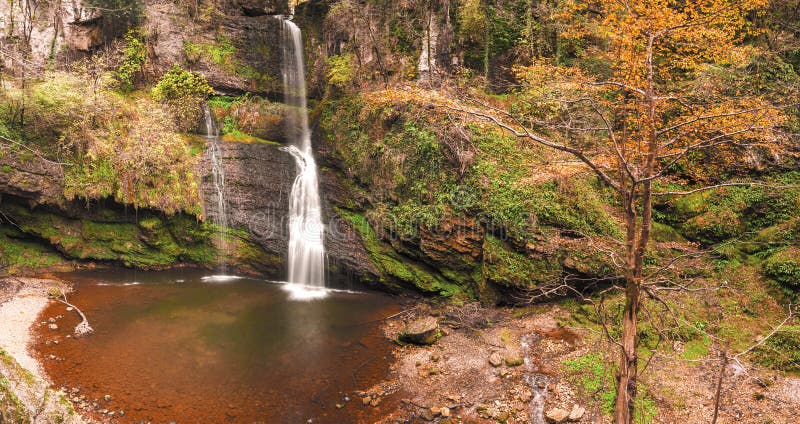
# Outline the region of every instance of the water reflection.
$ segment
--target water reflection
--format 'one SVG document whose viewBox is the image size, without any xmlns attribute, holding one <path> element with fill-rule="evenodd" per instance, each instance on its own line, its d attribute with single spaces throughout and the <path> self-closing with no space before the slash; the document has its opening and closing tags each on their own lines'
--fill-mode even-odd
<svg viewBox="0 0 800 424">
<path fill-rule="evenodd" d="M 67 339 L 73 317 L 57 305 L 52 305 L 42 317 L 64 314 L 58 333 L 59 345 L 43 343 L 55 337 L 44 328 L 36 348 L 44 357 L 53 354 L 66 360 L 42 362 L 54 383 L 81 387 L 99 399 L 109 392 L 114 400 L 103 408 L 125 410 L 127 419 L 161 422 L 303 422 L 312 417 L 317 422 L 352 422 L 355 414 L 366 413 L 353 407 L 340 410 L 334 406 L 340 399 L 340 393 L 368 387 L 387 373 L 390 345 L 379 333 L 375 321 L 400 310 L 392 298 L 378 294 L 329 291 L 326 297 L 304 302 L 290 301 L 282 285 L 244 278 L 228 279 L 223 282 L 196 272 L 184 270 L 158 273 L 100 272 L 70 276 L 79 289 L 70 299 L 87 313 L 96 332 L 93 336 L 79 340 Z"/>
</svg>

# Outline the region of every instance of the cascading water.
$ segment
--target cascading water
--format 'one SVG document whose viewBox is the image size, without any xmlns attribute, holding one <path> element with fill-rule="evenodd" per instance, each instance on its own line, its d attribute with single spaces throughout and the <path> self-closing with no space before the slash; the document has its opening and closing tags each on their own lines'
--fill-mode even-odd
<svg viewBox="0 0 800 424">
<path fill-rule="evenodd" d="M 323 239 L 324 227 L 322 223 L 317 166 L 313 157 L 307 109 L 304 62 L 301 30 L 290 20 L 281 16 L 283 56 L 282 70 L 285 102 L 287 106 L 286 127 L 287 137 L 292 144 L 285 149 L 295 158 L 297 173 L 290 195 L 288 263 L 288 287 L 294 299 L 307 299 L 325 296 L 324 244 Z"/>
<path fill-rule="evenodd" d="M 204 105 L 203 109 L 205 121 L 206 133 L 206 137 L 210 145 L 209 150 L 211 165 L 212 182 L 215 190 L 217 203 L 216 208 L 216 214 L 212 215 L 212 221 L 220 228 L 221 234 L 221 257 L 219 258 L 220 270 L 223 275 L 226 273 L 226 263 L 228 252 L 227 230 L 228 224 L 226 209 L 226 203 L 224 195 L 225 187 L 225 177 L 218 128 L 212 112 L 208 106 Z"/>
</svg>

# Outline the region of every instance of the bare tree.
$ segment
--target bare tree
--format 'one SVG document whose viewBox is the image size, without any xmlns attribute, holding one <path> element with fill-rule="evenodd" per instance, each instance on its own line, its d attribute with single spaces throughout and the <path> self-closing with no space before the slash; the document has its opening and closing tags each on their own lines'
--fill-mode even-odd
<svg viewBox="0 0 800 424">
<path fill-rule="evenodd" d="M 783 135 L 780 129 L 787 118 L 782 107 L 757 94 L 742 95 L 714 77 L 710 70 L 722 62 L 733 61 L 746 13 L 766 3 L 739 0 L 678 4 L 667 7 L 658 2 L 645 0 L 626 2 L 601 0 L 593 3 L 593 10 L 575 10 L 590 24 L 583 27 L 576 21 L 571 37 L 602 37 L 602 47 L 591 52 L 594 58 L 610 65 L 610 71 L 600 75 L 587 75 L 575 67 L 563 67 L 544 62 L 519 70 L 518 77 L 527 84 L 519 93 L 522 100 L 512 112 L 468 97 L 473 107 L 465 107 L 456 102 L 443 102 L 438 106 L 489 121 L 518 137 L 572 155 L 593 171 L 599 179 L 616 193 L 621 205 L 625 235 L 621 269 L 625 299 L 621 322 L 621 338 L 613 340 L 619 348 L 619 365 L 614 420 L 618 423 L 632 423 L 639 371 L 637 348 L 639 321 L 647 281 L 657 278 L 659 273 L 646 270 L 644 260 L 651 234 L 654 197 L 684 195 L 725 186 L 759 184 L 751 181 L 718 181 L 690 190 L 659 190 L 667 182 L 671 168 L 697 151 L 711 152 L 719 157 L 733 159 L 748 149 L 779 148 Z"/>
</svg>

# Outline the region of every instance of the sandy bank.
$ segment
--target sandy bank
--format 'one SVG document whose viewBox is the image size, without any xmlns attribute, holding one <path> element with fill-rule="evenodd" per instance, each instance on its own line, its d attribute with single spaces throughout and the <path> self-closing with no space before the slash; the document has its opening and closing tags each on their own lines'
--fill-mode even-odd
<svg viewBox="0 0 800 424">
<path fill-rule="evenodd" d="M 68 291 L 67 285 L 58 280 L 9 277 L 0 280 L 0 374 L 3 383 L 0 387 L 0 412 L 14 422 L 79 424 L 84 422 L 73 410 L 71 405 L 60 391 L 52 390 L 45 378 L 39 363 L 28 351 L 28 346 L 31 340 L 31 328 L 40 313 L 49 302 L 48 293 L 54 290 Z"/>
</svg>

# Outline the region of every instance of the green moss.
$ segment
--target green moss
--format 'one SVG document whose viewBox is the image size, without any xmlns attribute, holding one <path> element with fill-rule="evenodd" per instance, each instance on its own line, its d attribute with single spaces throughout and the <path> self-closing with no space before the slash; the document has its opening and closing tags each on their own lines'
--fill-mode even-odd
<svg viewBox="0 0 800 424">
<path fill-rule="evenodd" d="M 800 203 L 800 189 L 794 188 L 800 181 L 800 173 L 794 171 L 763 176 L 761 180 L 771 185 L 789 187 L 784 189 L 775 189 L 760 186 L 750 187 L 726 187 L 721 189 L 705 191 L 679 197 L 657 206 L 656 217 L 659 221 L 679 229 L 682 234 L 691 240 L 710 245 L 734 238 L 739 238 L 772 227 L 779 227 L 784 223 L 798 218 L 797 210 Z M 751 246 L 750 250 L 758 250 L 756 246 Z M 770 236 L 768 231 L 762 236 Z"/>
<path fill-rule="evenodd" d="M 221 139 L 226 142 L 241 143 L 245 143 L 249 144 L 252 143 L 269 145 L 280 146 L 282 144 L 277 142 L 266 140 L 243 133 L 237 130 L 234 130 L 223 135 Z"/>
<path fill-rule="evenodd" d="M 4 227 L 0 229 L 0 266 L 10 273 L 15 273 L 27 270 L 33 270 L 44 267 L 49 267 L 64 264 L 64 260 L 62 256 L 52 249 L 39 243 L 22 239 L 25 235 L 12 228 Z"/>
<path fill-rule="evenodd" d="M 756 363 L 779 370 L 795 373 L 800 373 L 800 326 L 786 326 L 774 334 L 753 352 L 753 358 Z"/>
<path fill-rule="evenodd" d="M 616 397 L 615 388 L 614 375 L 616 367 L 606 358 L 600 353 L 588 353 L 563 362 L 563 366 L 568 374 L 568 378 L 582 390 L 582 392 L 592 397 L 599 404 L 602 411 L 607 414 L 612 414 Z"/>
<path fill-rule="evenodd" d="M 763 265 L 765 274 L 774 280 L 787 287 L 794 289 L 800 288 L 800 247 L 792 246 L 778 251 L 767 258 Z"/>
<path fill-rule="evenodd" d="M 708 245 L 739 236 L 743 234 L 744 226 L 740 221 L 738 215 L 732 210 L 720 208 L 715 208 L 690 219 L 681 227 L 683 232 L 690 240 L 696 240 Z"/>
<path fill-rule="evenodd" d="M 185 215 L 176 215 L 166 219 L 145 214 L 137 223 L 123 222 L 101 222 L 89 220 L 74 220 L 45 211 L 31 211 L 20 205 L 9 204 L 6 209 L 21 228 L 21 235 L 41 238 L 52 245 L 65 256 L 70 258 L 120 262 L 126 266 L 145 269 L 154 269 L 166 267 L 181 262 L 191 262 L 203 264 L 213 263 L 218 253 L 212 242 L 214 231 L 209 225 Z M 29 261 L 42 261 L 53 256 L 34 256 L 28 251 Z M 0 248 L 9 249 L 8 243 L 0 243 Z"/>
<path fill-rule="evenodd" d="M 674 228 L 669 225 L 657 222 L 652 222 L 651 236 L 653 241 L 660 242 L 664 242 L 683 243 L 687 242 L 686 238 L 682 235 Z"/>
<path fill-rule="evenodd" d="M 450 281 L 421 264 L 415 263 L 402 257 L 392 248 L 378 239 L 377 235 L 363 215 L 341 209 L 336 211 L 354 227 L 360 234 L 366 250 L 373 264 L 381 271 L 380 282 L 389 286 L 397 287 L 397 283 L 401 283 L 415 287 L 424 292 L 440 295 L 446 297 L 451 297 L 469 292 L 470 288 L 461 286 Z"/>
<path fill-rule="evenodd" d="M 254 84 L 254 88 L 267 88 L 274 84 L 273 78 L 267 73 L 253 68 L 240 59 L 238 50 L 234 45 L 231 39 L 223 35 L 218 35 L 212 43 L 200 43 L 184 42 L 184 53 L 188 61 L 192 63 L 203 61 L 216 66 L 228 73 L 248 79 Z M 258 45 L 253 47 L 257 52 L 266 58 L 270 58 L 270 50 L 269 46 L 263 45 Z"/>
<path fill-rule="evenodd" d="M 684 349 L 681 356 L 687 360 L 697 360 L 706 357 L 708 354 L 709 348 L 711 344 L 711 339 L 706 335 L 702 335 L 701 337 L 687 341 L 685 344 Z"/>
<path fill-rule="evenodd" d="M 795 245 L 800 244 L 800 217 L 795 217 L 783 222 L 769 227 L 759 231 L 752 241 L 752 243 L 746 243 L 743 247 L 749 253 L 754 253 L 766 251 L 778 247 L 789 245 Z"/>
<path fill-rule="evenodd" d="M 486 279 L 495 284 L 523 289 L 531 289 L 543 284 L 557 280 L 562 271 L 560 264 L 552 258 L 529 258 L 524 255 L 513 250 L 503 241 L 490 235 L 485 238 L 483 247 L 484 253 L 484 263 L 483 272 Z"/>
<path fill-rule="evenodd" d="M 564 369 L 568 372 L 567 378 L 579 387 L 582 392 L 595 400 L 603 413 L 610 415 L 613 411 L 616 398 L 615 375 L 616 366 L 600 353 L 591 352 L 563 362 Z M 658 413 L 655 401 L 645 386 L 640 383 L 637 389 L 637 397 L 634 407 L 634 423 L 639 424 L 649 424 L 653 422 Z"/>
<path fill-rule="evenodd" d="M 12 423 L 24 424 L 31 423 L 32 420 L 25 407 L 12 391 L 8 378 L 4 376 L 0 376 L 0 418 L 7 419 Z"/>
<path fill-rule="evenodd" d="M 12 423 L 26 424 L 33 421 L 27 409 L 17 397 L 11 387 L 11 379 L 29 385 L 35 384 L 36 380 L 32 373 L 20 366 L 13 357 L 0 347 L 0 361 L 6 369 L 10 370 L 8 374 L 3 373 L 0 377 L 0 420 L 6 418 Z"/>
</svg>

